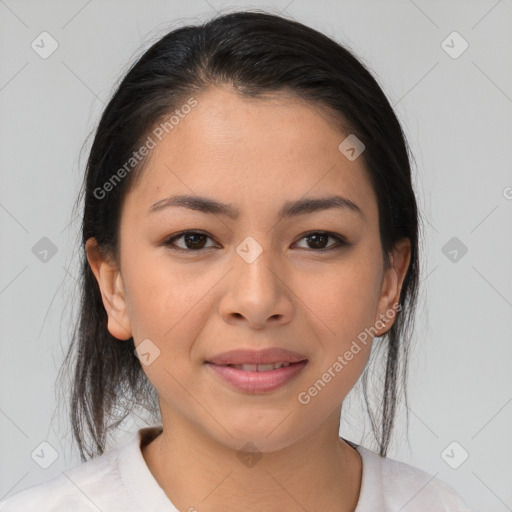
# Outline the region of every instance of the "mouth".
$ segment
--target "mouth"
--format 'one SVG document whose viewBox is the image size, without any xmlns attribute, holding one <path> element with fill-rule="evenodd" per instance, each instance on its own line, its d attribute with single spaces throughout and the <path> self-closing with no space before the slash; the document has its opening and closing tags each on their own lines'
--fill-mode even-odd
<svg viewBox="0 0 512 512">
<path fill-rule="evenodd" d="M 236 366 L 242 369 L 245 365 L 248 371 L 271 371 L 275 365 L 284 366 L 288 366 L 289 364 L 301 362 L 307 360 L 306 356 L 300 353 L 277 347 L 273 347 L 261 350 L 243 349 L 243 348 L 217 354 L 210 357 L 204 362 L 221 366 Z M 254 369 L 255 366 L 260 367 L 260 370 Z M 247 368 L 252 365 L 252 368 Z"/>
<path fill-rule="evenodd" d="M 248 372 L 266 372 L 279 369 L 283 367 L 287 367 L 293 364 L 297 364 L 299 363 L 283 362 L 274 362 L 276 363 L 260 364 L 233 364 L 219 365 L 221 366 L 225 366 Z"/>
<path fill-rule="evenodd" d="M 232 389 L 250 393 L 262 393 L 272 391 L 282 387 L 291 382 L 302 370 L 308 363 L 307 358 L 298 362 L 280 361 L 274 363 L 256 364 L 249 363 L 245 364 L 216 364 L 208 361 L 205 363 L 221 381 Z"/>
</svg>

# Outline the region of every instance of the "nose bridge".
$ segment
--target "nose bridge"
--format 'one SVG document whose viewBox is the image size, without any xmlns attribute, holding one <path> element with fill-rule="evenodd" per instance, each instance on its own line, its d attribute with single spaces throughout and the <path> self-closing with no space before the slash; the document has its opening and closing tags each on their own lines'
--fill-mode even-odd
<svg viewBox="0 0 512 512">
<path fill-rule="evenodd" d="M 271 267 L 275 267 L 275 255 L 272 255 L 268 238 L 263 242 L 263 235 L 259 236 L 248 236 L 236 247 L 235 264 L 235 279 L 247 287 L 247 294 L 265 292 L 267 299 L 271 299 L 279 286 L 276 282 L 276 271 Z M 261 244 L 256 238 L 260 238 Z"/>
</svg>

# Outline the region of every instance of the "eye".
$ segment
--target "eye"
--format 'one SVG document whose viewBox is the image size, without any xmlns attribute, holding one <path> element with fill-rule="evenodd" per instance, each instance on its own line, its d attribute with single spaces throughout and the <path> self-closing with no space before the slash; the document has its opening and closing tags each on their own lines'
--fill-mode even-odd
<svg viewBox="0 0 512 512">
<path fill-rule="evenodd" d="M 162 244 L 172 250 L 188 252 L 197 252 L 207 248 L 215 247 L 215 244 L 209 247 L 205 246 L 205 242 L 208 238 L 212 240 L 210 236 L 205 233 L 198 231 L 186 231 L 170 236 Z M 317 251 L 326 251 L 352 245 L 339 235 L 323 231 L 314 231 L 305 234 L 300 240 L 307 240 L 310 249 Z M 333 239 L 336 243 L 326 247 L 325 245 L 329 238 Z M 177 246 L 175 242 L 182 239 L 182 246 Z"/>
<path fill-rule="evenodd" d="M 340 236 L 335 234 L 323 231 L 313 231 L 305 234 L 300 240 L 307 240 L 307 244 L 314 246 L 311 248 L 317 249 L 317 252 L 322 251 L 326 251 L 334 249 L 352 245 Z M 325 244 L 329 238 L 333 239 L 337 242 L 333 245 L 325 247 Z"/>
<path fill-rule="evenodd" d="M 188 252 L 199 251 L 205 248 L 204 243 L 205 239 L 210 237 L 204 233 L 197 231 L 187 231 L 172 236 L 164 241 L 163 245 L 168 247 L 173 250 L 182 251 Z M 185 245 L 185 247 L 179 247 L 175 246 L 174 242 L 183 238 L 183 242 Z"/>
</svg>

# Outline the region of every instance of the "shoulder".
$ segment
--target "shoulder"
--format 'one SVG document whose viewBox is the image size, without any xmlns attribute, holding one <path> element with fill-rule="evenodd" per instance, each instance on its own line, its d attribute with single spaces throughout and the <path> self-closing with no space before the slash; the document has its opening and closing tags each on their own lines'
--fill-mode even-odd
<svg viewBox="0 0 512 512">
<path fill-rule="evenodd" d="M 361 509 L 357 508 L 355 512 L 367 512 L 366 504 L 385 505 L 385 511 L 420 512 L 472 512 L 454 489 L 436 476 L 403 462 L 387 457 L 382 457 L 376 453 L 358 445 L 357 449 L 361 456 L 363 463 L 363 479 L 361 489 Z"/>
<path fill-rule="evenodd" d="M 89 460 L 62 472 L 49 480 L 21 491 L 4 501 L 0 502 L 0 512 L 70 512 L 85 512 L 103 510 L 108 510 L 110 501 L 118 501 L 116 490 L 122 486 L 117 469 L 117 459 L 121 448 L 115 448 L 94 459 Z"/>
</svg>

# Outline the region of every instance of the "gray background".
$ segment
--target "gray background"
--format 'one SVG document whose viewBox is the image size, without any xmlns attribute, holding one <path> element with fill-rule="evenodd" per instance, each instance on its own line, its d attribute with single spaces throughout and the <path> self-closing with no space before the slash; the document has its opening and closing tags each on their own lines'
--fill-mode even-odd
<svg viewBox="0 0 512 512">
<path fill-rule="evenodd" d="M 238 8 L 255 7 L 290 15 L 348 45 L 375 74 L 399 116 L 416 159 L 415 184 L 424 221 L 422 265 L 423 279 L 410 372 L 409 443 L 406 438 L 404 407 L 399 414 L 397 434 L 389 456 L 424 469 L 451 484 L 472 508 L 492 512 L 512 511 L 512 342 L 512 184 L 510 135 L 512 124 L 512 4 L 511 0 L 453 1 L 400 0 L 394 1 L 317 1 L 291 0 L 257 3 L 190 0 L 184 4 L 176 1 L 83 1 L 54 2 L 0 0 L 0 173 L 0 220 L 2 243 L 0 270 L 1 355 L 0 390 L 0 500 L 52 476 L 78 462 L 63 407 L 58 408 L 54 381 L 67 344 L 76 302 L 72 297 L 77 273 L 75 254 L 79 220 L 70 218 L 90 142 L 79 152 L 122 73 L 131 61 L 168 29 Z M 352 392 L 350 410 L 341 430 L 342 435 L 373 448 L 356 401 Z M 53 446 L 59 457 L 47 470 L 40 467 L 30 455 L 45 440 Z M 30 45 L 45 30 L 59 43 L 56 51 L 44 60 Z M 31 249 L 45 236 L 50 239 L 58 251 L 42 262 Z M 462 41 L 446 37 L 456 30 L 470 45 L 457 59 L 445 52 L 459 52 Z M 141 423 L 138 419 L 121 430 L 117 442 L 123 442 Z M 448 464 L 457 465 L 466 451 L 470 455 L 456 470 Z M 457 261 L 448 253 L 455 247 L 458 251 Z"/>
</svg>

